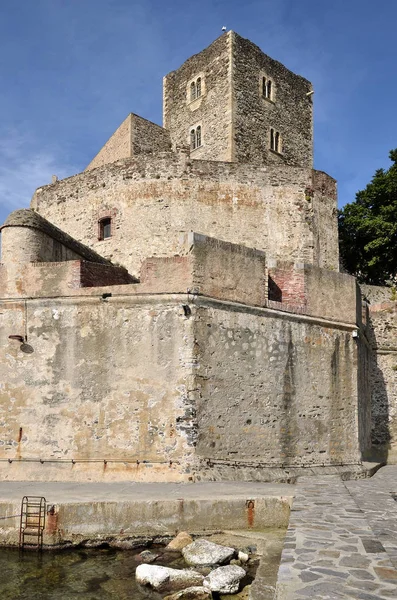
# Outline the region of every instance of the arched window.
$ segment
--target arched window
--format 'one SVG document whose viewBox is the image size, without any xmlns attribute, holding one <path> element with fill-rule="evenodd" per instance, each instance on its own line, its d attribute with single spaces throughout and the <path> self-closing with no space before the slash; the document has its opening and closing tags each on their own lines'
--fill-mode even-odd
<svg viewBox="0 0 397 600">
<path fill-rule="evenodd" d="M 199 98 L 201 95 L 201 77 L 199 77 L 196 82 L 196 98 Z"/>
<path fill-rule="evenodd" d="M 194 129 L 192 129 L 190 133 L 190 146 L 193 151 L 196 147 L 196 133 Z"/>
<path fill-rule="evenodd" d="M 196 148 L 200 147 L 201 145 L 201 126 L 197 126 L 196 131 Z"/>
<path fill-rule="evenodd" d="M 275 138 L 274 142 L 275 144 L 275 148 L 274 148 L 276 152 L 279 152 L 280 150 L 280 136 L 279 132 L 276 132 L 275 134 Z"/>
<path fill-rule="evenodd" d="M 278 153 L 281 153 L 281 138 L 280 133 L 272 128 L 270 130 L 270 149 Z"/>
<path fill-rule="evenodd" d="M 267 81 L 266 92 L 266 97 L 269 99 L 273 98 L 272 97 L 272 83 L 270 79 Z"/>
<path fill-rule="evenodd" d="M 190 85 L 190 100 L 192 101 L 196 99 L 196 94 L 197 92 L 196 87 L 196 83 L 193 81 Z"/>
<path fill-rule="evenodd" d="M 272 80 L 266 77 L 262 77 L 262 96 L 267 99 L 272 100 L 273 100 L 273 85 Z"/>
<path fill-rule="evenodd" d="M 99 240 L 104 240 L 110 238 L 112 235 L 112 225 L 110 216 L 102 219 L 99 222 Z"/>
<path fill-rule="evenodd" d="M 196 128 L 192 128 L 190 131 L 190 150 L 194 150 L 198 148 L 202 145 L 202 129 L 200 124 Z"/>
</svg>

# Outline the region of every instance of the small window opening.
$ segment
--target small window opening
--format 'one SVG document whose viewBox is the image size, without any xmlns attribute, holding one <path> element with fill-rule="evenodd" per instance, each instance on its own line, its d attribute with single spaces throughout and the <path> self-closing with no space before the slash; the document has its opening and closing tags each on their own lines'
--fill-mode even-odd
<svg viewBox="0 0 397 600">
<path fill-rule="evenodd" d="M 273 89 L 272 82 L 269 78 L 263 77 L 262 80 L 262 93 L 263 97 L 272 100 L 272 95 Z"/>
<path fill-rule="evenodd" d="M 281 143 L 280 136 L 279 132 L 278 132 L 271 128 L 270 133 L 270 149 L 278 153 L 282 152 L 281 151 Z"/>
<path fill-rule="evenodd" d="M 111 218 L 103 218 L 99 223 L 99 238 L 100 240 L 104 240 L 110 238 L 112 234 L 112 231 Z"/>
<path fill-rule="evenodd" d="M 196 83 L 194 82 L 192 82 L 190 86 L 190 100 L 192 101 L 196 99 L 196 94 L 197 92 L 196 87 Z"/>
<path fill-rule="evenodd" d="M 201 126 L 198 126 L 196 130 L 196 148 L 200 147 L 201 145 Z"/>
<path fill-rule="evenodd" d="M 192 129 L 190 132 L 190 144 L 191 150 L 198 148 L 202 145 L 202 133 L 201 126 L 197 126 L 196 129 Z"/>
<path fill-rule="evenodd" d="M 192 150 L 196 148 L 196 136 L 195 131 L 193 128 L 190 133 L 190 142 L 191 148 Z"/>
<path fill-rule="evenodd" d="M 199 98 L 201 95 L 201 78 L 200 76 L 197 80 L 196 85 L 196 98 Z"/>
</svg>

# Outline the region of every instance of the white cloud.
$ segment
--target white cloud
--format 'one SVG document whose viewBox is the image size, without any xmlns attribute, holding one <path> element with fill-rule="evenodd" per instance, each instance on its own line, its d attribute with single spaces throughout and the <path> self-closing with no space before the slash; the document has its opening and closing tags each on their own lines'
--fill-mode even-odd
<svg viewBox="0 0 397 600">
<path fill-rule="evenodd" d="M 76 172 L 72 165 L 62 165 L 57 150 L 53 148 L 47 148 L 39 149 L 31 140 L 16 132 L 8 132 L 0 136 L 0 221 L 1 223 L 9 212 L 18 208 L 28 207 L 32 196 L 36 188 L 51 182 L 51 176 L 55 174 L 61 179 Z"/>
</svg>

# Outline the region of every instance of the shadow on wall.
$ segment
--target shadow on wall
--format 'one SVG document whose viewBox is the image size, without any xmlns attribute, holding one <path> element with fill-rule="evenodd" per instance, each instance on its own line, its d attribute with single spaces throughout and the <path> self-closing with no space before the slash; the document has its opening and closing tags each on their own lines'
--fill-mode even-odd
<svg viewBox="0 0 397 600">
<path fill-rule="evenodd" d="M 377 351 L 380 345 L 377 340 L 375 328 L 371 318 L 368 319 L 367 336 L 369 340 L 371 349 L 369 356 L 369 362 L 368 366 L 370 378 L 371 412 L 371 448 L 366 458 L 381 462 L 387 462 L 391 443 L 390 420 L 390 405 L 387 387 L 382 367 L 379 363 L 380 357 Z"/>
</svg>

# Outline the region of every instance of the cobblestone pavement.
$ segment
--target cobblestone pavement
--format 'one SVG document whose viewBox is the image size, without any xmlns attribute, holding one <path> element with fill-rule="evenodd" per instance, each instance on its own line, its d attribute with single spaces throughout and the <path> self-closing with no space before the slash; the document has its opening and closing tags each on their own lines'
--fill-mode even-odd
<svg viewBox="0 0 397 600">
<path fill-rule="evenodd" d="M 277 584 L 277 600 L 304 600 L 310 598 L 332 600 L 348 599 L 371 600 L 397 598 L 397 503 L 393 498 L 393 492 L 397 493 L 397 465 L 382 468 L 372 479 L 344 482 L 337 476 L 328 476 L 320 478 L 302 477 L 298 482 L 289 525 L 283 549 Z"/>
</svg>

